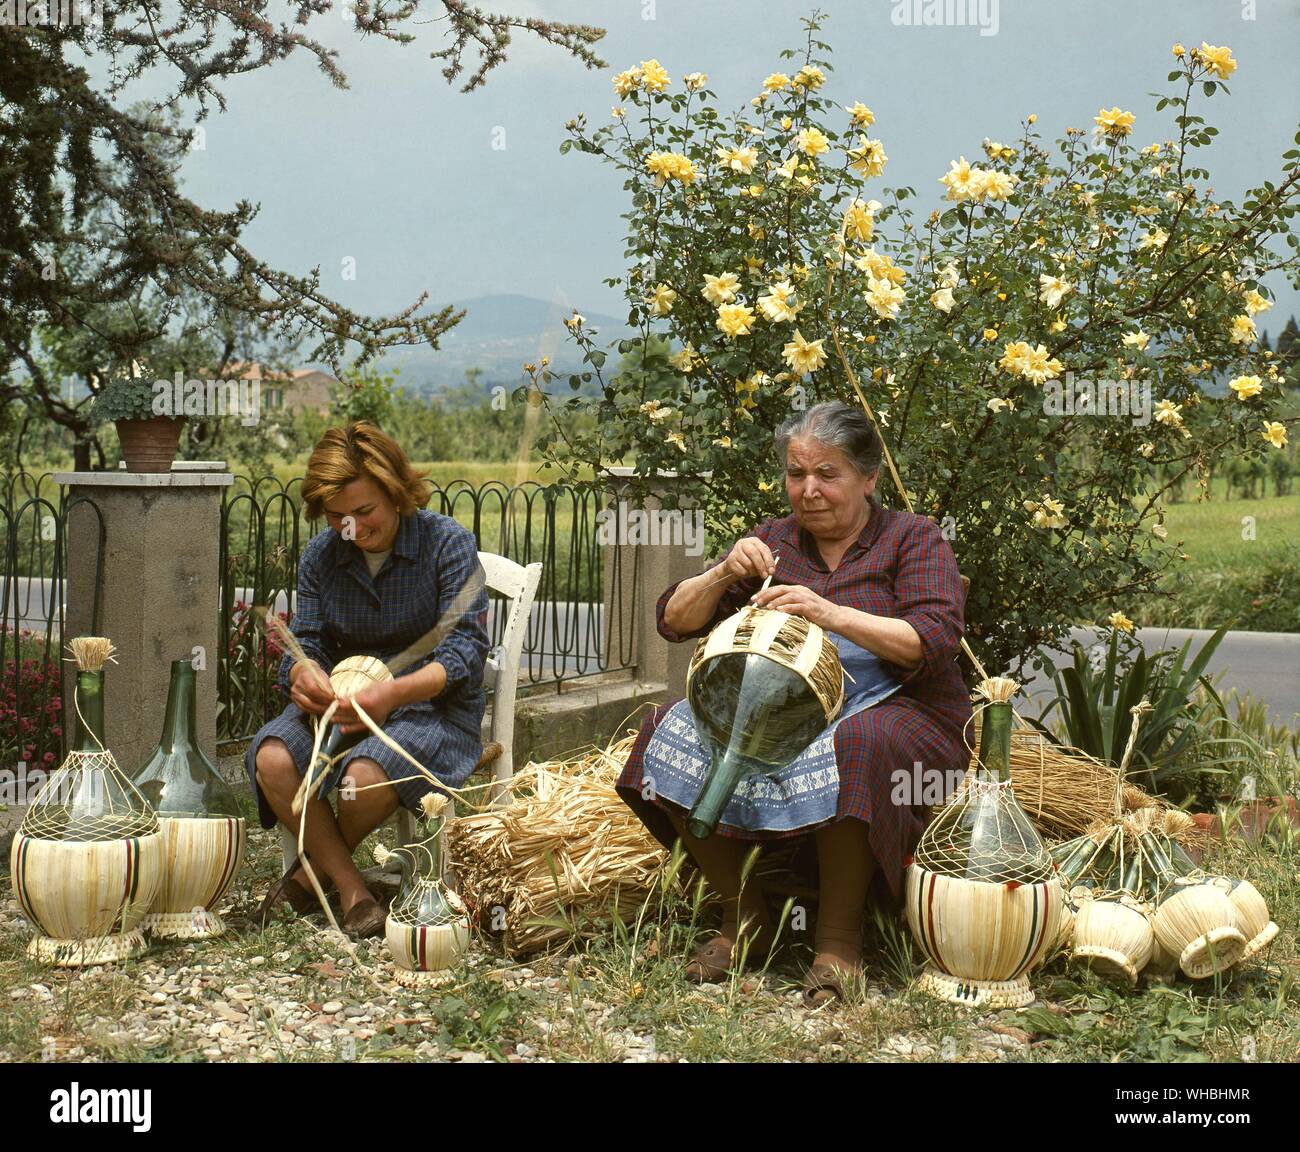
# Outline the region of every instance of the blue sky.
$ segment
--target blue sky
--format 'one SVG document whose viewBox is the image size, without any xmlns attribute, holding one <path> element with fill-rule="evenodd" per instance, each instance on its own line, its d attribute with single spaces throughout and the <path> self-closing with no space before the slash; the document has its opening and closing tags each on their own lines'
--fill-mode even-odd
<svg viewBox="0 0 1300 1152">
<path fill-rule="evenodd" d="M 609 33 L 597 48 L 612 67 L 590 72 L 560 50 L 524 37 L 484 88 L 467 95 L 446 85 L 429 53 L 443 43 L 435 3 L 410 46 L 360 40 L 339 15 L 316 21 L 313 33 L 339 49 L 351 90 L 336 90 L 305 54 L 227 83 L 228 111 L 208 117 L 204 150 L 192 153 L 183 172 L 188 193 L 205 206 L 227 208 L 240 198 L 261 202 L 261 214 L 245 234 L 252 249 L 272 264 L 301 274 L 319 263 L 325 290 L 352 307 L 372 312 L 402 308 L 427 289 L 433 305 L 493 293 L 522 292 L 567 308 L 620 312 L 619 298 L 601 279 L 621 274 L 625 199 L 618 173 L 589 156 L 558 154 L 565 121 L 580 111 L 602 123 L 614 101 L 610 80 L 615 71 L 656 56 L 678 82 L 687 71 L 705 71 L 724 109 L 745 102 L 801 36 L 799 21 L 810 5 L 769 0 L 488 0 L 488 9 L 603 25 Z M 1211 170 L 1216 195 L 1239 200 L 1244 188 L 1276 176 L 1300 121 L 1300 86 L 1294 82 L 1300 46 L 1300 0 L 997 0 L 997 34 L 983 36 L 977 27 L 907 27 L 891 21 L 894 0 L 822 0 L 836 70 L 827 89 L 840 104 L 861 100 L 873 108 L 890 163 L 879 185 L 916 187 L 925 206 L 940 202 L 939 177 L 959 154 L 975 160 L 986 136 L 1012 144 L 1022 116 L 1035 111 L 1043 138 L 1054 139 L 1068 126 L 1089 127 L 1097 109 L 1117 104 L 1138 116 L 1133 139 L 1141 144 L 1173 137 L 1172 108 L 1156 115 L 1150 91 L 1166 91 L 1172 42 L 1229 44 L 1239 62 L 1229 97 L 1217 96 L 1201 111 L 1222 133 L 1198 158 Z M 1300 297 L 1278 277 L 1268 282 L 1280 305 L 1257 319 L 1274 337 Z M 342 279 L 344 258 L 356 259 L 356 280 Z"/>
</svg>

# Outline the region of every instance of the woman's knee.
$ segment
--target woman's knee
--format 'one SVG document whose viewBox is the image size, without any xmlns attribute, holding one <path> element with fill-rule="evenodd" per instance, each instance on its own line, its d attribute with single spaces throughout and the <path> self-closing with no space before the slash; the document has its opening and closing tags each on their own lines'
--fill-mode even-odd
<svg viewBox="0 0 1300 1152">
<path fill-rule="evenodd" d="M 356 758 L 347 764 L 339 786 L 339 805 L 361 806 L 366 808 L 396 806 L 396 793 L 394 789 L 379 787 L 389 779 L 378 763 L 367 758 Z"/>
<path fill-rule="evenodd" d="M 257 784 L 266 792 L 280 792 L 288 789 L 297 790 L 299 773 L 286 744 L 278 738 L 271 737 L 263 741 L 256 754 L 255 765 Z"/>
</svg>

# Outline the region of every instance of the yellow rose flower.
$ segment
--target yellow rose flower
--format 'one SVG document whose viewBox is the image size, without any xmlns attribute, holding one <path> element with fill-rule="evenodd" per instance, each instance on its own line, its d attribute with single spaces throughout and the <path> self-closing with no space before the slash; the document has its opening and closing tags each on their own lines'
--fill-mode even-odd
<svg viewBox="0 0 1300 1152">
<path fill-rule="evenodd" d="M 1199 49 L 1195 50 L 1194 55 L 1197 60 L 1221 80 L 1226 80 L 1237 69 L 1237 63 L 1232 56 L 1232 49 L 1226 46 L 1212 46 L 1203 41 Z"/>
<path fill-rule="evenodd" d="M 625 97 L 638 88 L 641 80 L 640 69 L 632 68 L 616 75 L 612 82 L 617 95 L 621 97 Z"/>
<path fill-rule="evenodd" d="M 803 129 L 796 135 L 795 144 L 798 149 L 813 158 L 829 150 L 830 144 L 829 140 L 820 129 L 813 127 Z"/>
<path fill-rule="evenodd" d="M 1171 49 L 1172 54 L 1180 58 L 1185 55 L 1186 51 L 1185 47 L 1180 43 L 1175 43 Z"/>
<path fill-rule="evenodd" d="M 1018 182 L 1018 177 L 1010 173 L 994 170 L 973 170 L 976 196 L 981 199 L 986 198 L 992 201 L 1004 201 L 1008 199 Z"/>
<path fill-rule="evenodd" d="M 718 310 L 716 325 L 729 339 L 734 339 L 751 333 L 754 320 L 754 313 L 752 309 L 742 304 L 724 304 Z"/>
<path fill-rule="evenodd" d="M 649 92 L 661 92 L 665 90 L 670 81 L 669 73 L 656 59 L 640 62 L 639 68 L 642 86 Z"/>
<path fill-rule="evenodd" d="M 764 89 L 768 92 L 773 92 L 782 90 L 790 84 L 790 80 L 789 76 L 783 73 L 777 72 L 769 75 L 765 80 L 763 84 Z"/>
<path fill-rule="evenodd" d="M 774 482 L 764 481 L 760 481 L 758 485 L 759 491 L 765 493 L 773 491 L 777 486 Z"/>
<path fill-rule="evenodd" d="M 944 313 L 949 313 L 955 304 L 952 287 L 943 287 L 932 294 L 929 298 L 929 302 L 938 310 Z"/>
<path fill-rule="evenodd" d="M 1167 424 L 1173 427 L 1182 427 L 1182 406 L 1178 405 L 1167 399 L 1163 399 L 1156 404 L 1154 412 L 1155 422 Z"/>
<path fill-rule="evenodd" d="M 1134 628 L 1133 622 L 1121 612 L 1116 611 L 1107 618 L 1107 624 L 1118 631 L 1129 633 L 1133 632 Z"/>
<path fill-rule="evenodd" d="M 1031 351 L 1028 343 L 1019 341 L 1011 341 L 1005 345 L 1003 354 L 999 361 L 999 367 L 1018 375 L 1023 374 L 1023 367 Z M 986 339 L 996 338 L 996 330 L 986 329 L 984 334 Z M 993 338 L 988 335 L 991 331 L 995 334 Z"/>
<path fill-rule="evenodd" d="M 1054 379 L 1058 377 L 1063 368 L 1062 362 L 1049 356 L 1048 350 L 1040 343 L 1035 348 L 1027 350 L 1020 358 L 1020 372 L 1023 377 L 1037 384 L 1043 384 L 1049 379 Z"/>
<path fill-rule="evenodd" d="M 981 180 L 978 169 L 973 169 L 963 155 L 959 161 L 950 161 L 950 170 L 938 180 L 948 188 L 946 199 L 956 201 L 974 199 L 979 195 Z"/>
<path fill-rule="evenodd" d="M 1286 426 L 1279 422 L 1265 421 L 1262 433 L 1262 437 L 1276 448 L 1284 448 L 1288 442 Z"/>
<path fill-rule="evenodd" d="M 721 167 L 743 174 L 751 174 L 758 159 L 758 151 L 752 146 L 729 148 L 719 146 L 716 151 Z"/>
<path fill-rule="evenodd" d="M 678 294 L 669 286 L 661 283 L 656 286 L 649 302 L 652 315 L 661 317 L 670 314 Z"/>
<path fill-rule="evenodd" d="M 843 221 L 844 235 L 863 242 L 871 242 L 874 231 L 874 213 L 882 208 L 879 202 L 874 200 L 865 203 L 856 197 L 845 211 Z"/>
<path fill-rule="evenodd" d="M 671 178 L 686 184 L 693 182 L 697 173 L 691 160 L 683 154 L 667 152 L 653 152 L 646 158 L 646 170 L 656 177 L 657 186 L 661 187 Z"/>
<path fill-rule="evenodd" d="M 1125 334 L 1122 339 L 1122 343 L 1126 346 L 1136 348 L 1139 350 L 1145 350 L 1150 340 L 1150 334 L 1140 330 L 1138 332 Z"/>
<path fill-rule="evenodd" d="M 1039 280 L 1040 284 L 1039 299 L 1050 307 L 1056 307 L 1064 296 L 1073 290 L 1073 284 L 1063 278 L 1040 273 Z"/>
<path fill-rule="evenodd" d="M 983 339 L 990 342 L 995 341 L 998 337 L 998 329 L 990 327 L 991 328 L 985 328 L 982 333 Z M 1007 347 L 1010 349 L 1011 345 Z"/>
<path fill-rule="evenodd" d="M 658 423 L 674 415 L 674 408 L 663 406 L 659 400 L 651 400 L 639 406 L 639 410 L 647 415 L 652 422 Z"/>
<path fill-rule="evenodd" d="M 880 140 L 870 140 L 864 135 L 859 137 L 858 146 L 849 151 L 850 166 L 862 176 L 868 178 L 882 175 L 888 160 Z"/>
<path fill-rule="evenodd" d="M 713 445 L 728 449 L 732 448 L 733 442 L 729 436 L 724 436 L 712 441 Z"/>
<path fill-rule="evenodd" d="M 665 442 L 673 444 L 683 453 L 687 453 L 687 447 L 680 432 L 671 432 L 665 436 Z"/>
<path fill-rule="evenodd" d="M 792 340 L 784 345 L 782 357 L 791 370 L 801 375 L 816 371 L 824 365 L 827 359 L 822 339 L 810 342 L 803 337 L 800 330 L 796 329 Z"/>
<path fill-rule="evenodd" d="M 1244 299 L 1247 314 L 1252 316 L 1269 309 L 1273 306 L 1273 302 L 1269 300 L 1256 290 L 1251 290 L 1245 294 Z"/>
<path fill-rule="evenodd" d="M 1229 339 L 1232 343 L 1247 344 L 1253 342 L 1257 336 L 1256 328 L 1254 322 L 1248 315 L 1243 314 L 1235 317 L 1232 321 L 1232 328 Z"/>
<path fill-rule="evenodd" d="M 895 285 L 890 278 L 882 278 L 868 277 L 868 288 L 865 298 L 867 304 L 880 319 L 894 319 L 898 316 L 901 305 L 904 301 L 906 294 L 903 288 Z"/>
<path fill-rule="evenodd" d="M 717 276 L 705 274 L 704 278 L 705 286 L 702 291 L 703 297 L 711 304 L 718 306 L 734 302 L 739 286 L 739 276 L 732 272 L 726 272 Z"/>
<path fill-rule="evenodd" d="M 688 91 L 695 92 L 701 90 L 706 84 L 708 79 L 707 74 L 699 72 L 695 72 L 685 76 L 683 82 Z"/>
<path fill-rule="evenodd" d="M 1239 400 L 1245 401 L 1261 394 L 1262 390 L 1262 382 L 1260 377 L 1256 375 L 1243 375 L 1229 381 L 1229 387 L 1236 395 Z"/>
<path fill-rule="evenodd" d="M 794 320 L 801 306 L 794 299 L 796 290 L 789 281 L 782 281 L 771 286 L 768 293 L 759 297 L 758 302 L 759 309 L 767 319 L 773 322 L 789 322 Z"/>
<path fill-rule="evenodd" d="M 875 123 L 875 117 L 872 111 L 860 101 L 844 109 L 849 113 L 853 125 L 857 127 L 867 127 Z"/>
<path fill-rule="evenodd" d="M 1109 110 L 1102 109 L 1094 119 L 1094 123 L 1100 127 L 1106 135 L 1116 138 L 1129 136 L 1136 117 L 1131 113 L 1122 111 L 1117 105 Z"/>
<path fill-rule="evenodd" d="M 803 87 L 810 91 L 820 88 L 825 82 L 825 74 L 820 68 L 810 65 L 804 65 L 796 75 L 792 83 L 794 87 Z"/>
<path fill-rule="evenodd" d="M 687 343 L 681 350 L 669 357 L 669 362 L 674 368 L 683 373 L 690 374 L 701 361 L 701 359 L 691 343 Z"/>
</svg>

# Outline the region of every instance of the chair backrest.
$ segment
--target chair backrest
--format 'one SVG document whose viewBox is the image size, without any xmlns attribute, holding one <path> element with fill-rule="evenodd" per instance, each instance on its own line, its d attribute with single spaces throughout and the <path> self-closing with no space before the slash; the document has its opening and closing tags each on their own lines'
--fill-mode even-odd
<svg viewBox="0 0 1300 1152">
<path fill-rule="evenodd" d="M 489 739 L 500 742 L 503 751 L 491 768 L 495 785 L 492 792 L 494 802 L 504 802 L 507 797 L 506 783 L 513 776 L 513 742 L 515 703 L 523 646 L 533 603 L 540 583 L 543 566 L 539 561 L 524 566 L 498 554 L 479 552 L 478 556 L 484 570 L 488 588 L 507 600 L 508 607 L 500 644 L 489 659 L 484 685 L 493 687 Z"/>
</svg>

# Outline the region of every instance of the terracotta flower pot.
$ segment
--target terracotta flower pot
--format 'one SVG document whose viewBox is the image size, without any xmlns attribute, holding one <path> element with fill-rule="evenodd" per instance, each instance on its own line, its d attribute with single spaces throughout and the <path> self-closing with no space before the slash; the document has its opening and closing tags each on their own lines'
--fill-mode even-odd
<svg viewBox="0 0 1300 1152">
<path fill-rule="evenodd" d="M 149 473 L 169 472 L 177 451 L 180 436 L 184 421 L 183 417 L 158 417 L 146 419 L 118 419 L 115 423 L 127 469 L 132 472 Z"/>
</svg>

